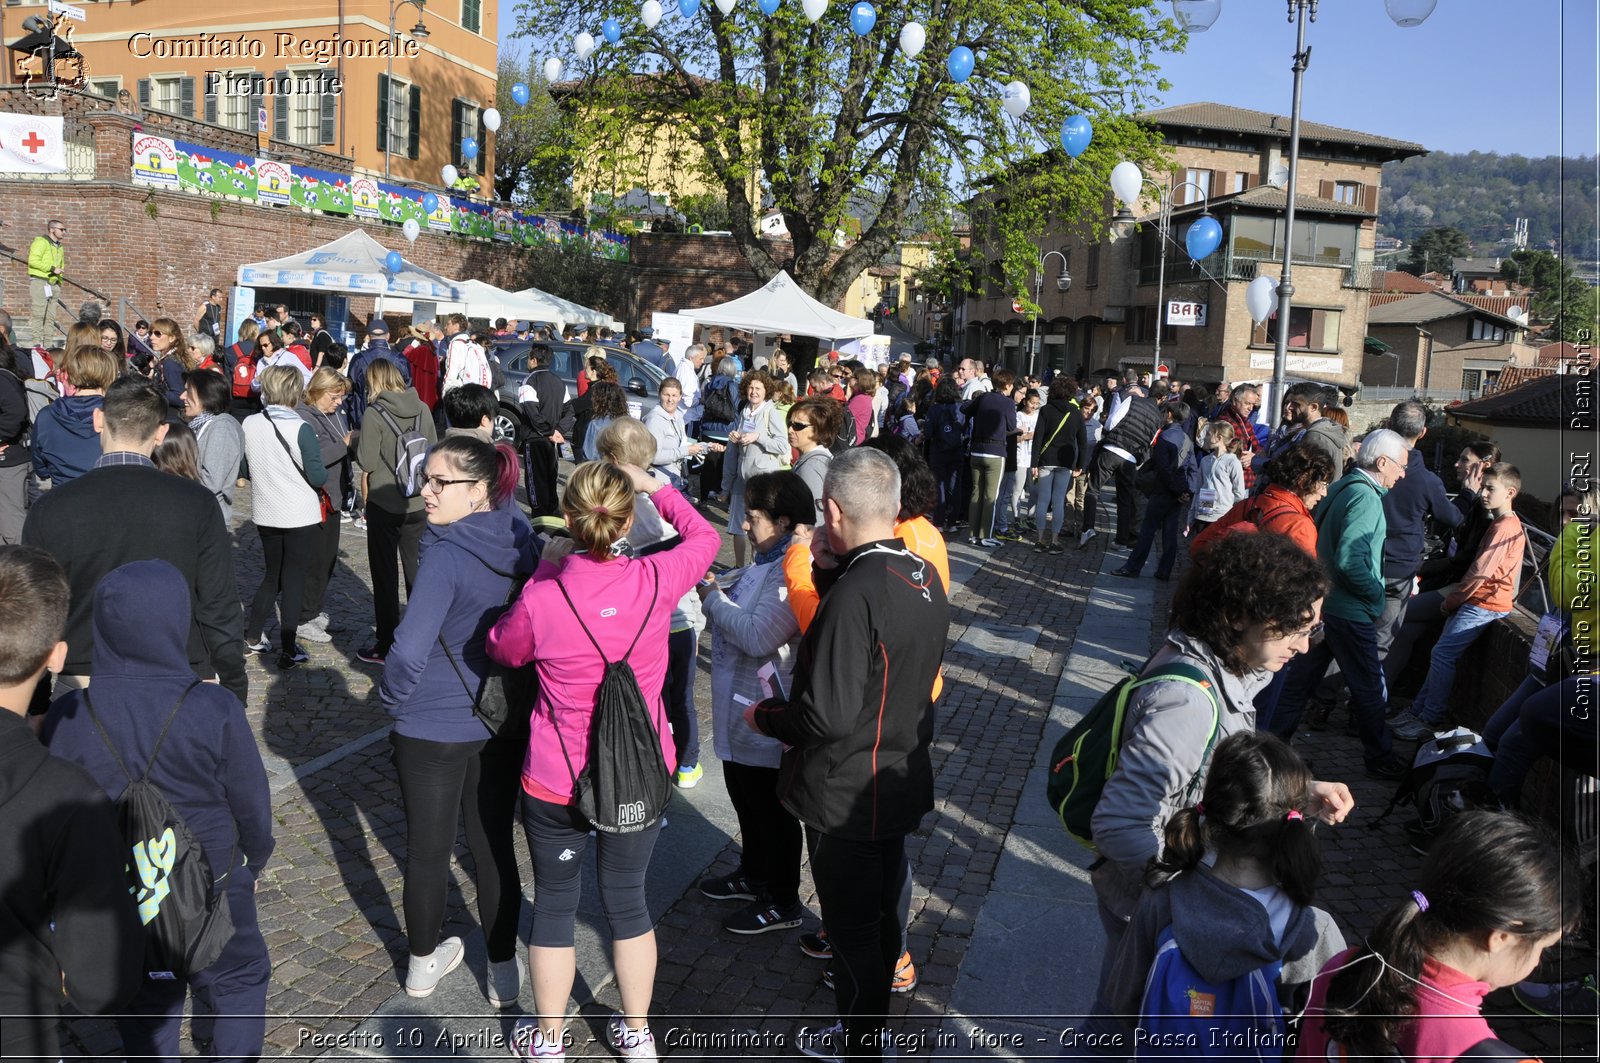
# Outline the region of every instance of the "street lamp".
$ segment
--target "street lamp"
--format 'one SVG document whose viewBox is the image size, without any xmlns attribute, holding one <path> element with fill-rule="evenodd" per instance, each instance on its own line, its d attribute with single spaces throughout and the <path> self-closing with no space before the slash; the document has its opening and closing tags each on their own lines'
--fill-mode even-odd
<svg viewBox="0 0 1600 1063">
<path fill-rule="evenodd" d="M 1124 236 L 1132 227 L 1135 219 L 1131 208 L 1146 185 L 1155 190 L 1160 202 L 1158 218 L 1158 289 L 1153 370 L 1162 364 L 1161 346 L 1166 314 L 1164 294 L 1165 282 L 1165 262 L 1170 235 L 1174 195 L 1181 189 L 1192 188 L 1198 194 L 1203 205 L 1202 217 L 1210 217 L 1207 191 L 1194 181 L 1187 180 L 1172 186 L 1164 187 L 1144 176 L 1134 163 L 1124 162 L 1114 169 L 1112 177 L 1113 192 L 1123 205 L 1111 222 L 1115 230 Z"/>
<path fill-rule="evenodd" d="M 422 19 L 424 12 L 426 0 L 391 0 L 389 11 L 388 38 L 388 55 L 384 90 L 387 98 L 383 101 L 386 123 L 384 134 L 385 177 L 391 176 L 391 159 L 394 130 L 393 58 L 396 47 L 396 19 L 399 10 L 408 5 L 416 7 L 418 11 L 418 21 L 408 34 L 417 41 L 425 41 L 429 36 L 429 32 Z"/>
<path fill-rule="evenodd" d="M 1042 309 L 1040 305 L 1045 266 L 1051 255 L 1061 258 L 1061 269 L 1055 281 L 1057 292 L 1064 293 L 1069 291 L 1072 283 L 1067 255 L 1060 250 L 1052 250 L 1042 253 L 1036 267 L 1033 302 L 1036 308 L 1034 313 L 1029 348 L 1029 375 L 1033 375 L 1037 370 L 1038 347 L 1037 349 L 1038 321 Z"/>
<path fill-rule="evenodd" d="M 1292 281 L 1292 257 L 1303 77 L 1312 52 L 1306 42 L 1306 23 L 1315 21 L 1319 0 L 1287 0 L 1288 21 L 1297 23 L 1296 49 L 1292 57 L 1293 84 L 1290 123 L 1290 149 L 1286 187 L 1285 228 L 1283 256 L 1278 294 L 1278 304 L 1272 389 L 1269 400 L 1274 406 L 1281 405 L 1285 384 L 1290 313 L 1294 288 Z M 1189 33 L 1205 32 L 1221 13 L 1222 0 L 1171 0 L 1174 17 Z M 1423 23 L 1435 8 L 1437 0 L 1385 0 L 1385 10 L 1398 27 L 1411 28 Z"/>
</svg>

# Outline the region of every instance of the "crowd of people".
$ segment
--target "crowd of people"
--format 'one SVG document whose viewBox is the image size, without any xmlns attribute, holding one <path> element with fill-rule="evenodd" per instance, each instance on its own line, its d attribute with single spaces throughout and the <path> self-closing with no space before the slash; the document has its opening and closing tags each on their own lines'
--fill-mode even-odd
<svg viewBox="0 0 1600 1063">
<path fill-rule="evenodd" d="M 500 325 L 532 339 L 529 376 L 516 387 L 528 439 L 496 440 L 501 376 L 493 339 L 458 316 L 413 329 L 398 351 L 380 319 L 352 355 L 323 326 L 265 307 L 226 346 L 215 292 L 191 334 L 166 317 L 125 335 L 112 321 L 83 321 L 61 351 L 14 351 L 0 317 L 0 435 L 20 407 L 32 432 L 0 455 L 0 805 L 0 886 L 29 901 L 6 909 L 0 971 L 0 1013 L 6 1053 L 53 1057 L 61 988 L 80 1010 L 116 1012 L 127 1052 L 175 1059 L 187 993 L 207 1001 L 217 1056 L 259 1056 L 271 967 L 253 896 L 274 847 L 265 769 L 247 718 L 248 653 L 293 670 L 339 630 L 324 609 L 344 527 L 366 533 L 374 635 L 356 655 L 377 668 L 405 824 L 403 991 L 426 998 L 464 961 L 465 943 L 444 926 L 450 861 L 463 822 L 488 960 L 488 1006 L 510 1009 L 530 986 L 534 1010 L 514 1027 L 518 1059 L 564 1060 L 585 852 L 593 838 L 621 1005 L 605 1034 L 622 1058 L 658 1058 L 649 1022 L 658 953 L 645 887 L 669 792 L 701 784 L 703 746 L 717 758 L 741 839 L 738 868 L 697 888 L 729 906 L 722 927 L 744 937 L 800 928 L 802 868 L 808 861 L 823 924 L 796 944 L 826 964 L 837 1016 L 807 1026 L 795 1044 L 818 1059 L 880 1057 L 891 996 L 918 986 L 907 935 L 913 874 L 905 843 L 934 807 L 933 731 L 950 619 L 950 539 L 984 551 L 1019 542 L 1049 556 L 1093 540 L 1101 489 L 1112 488 L 1122 577 L 1138 577 L 1159 539 L 1156 579 L 1179 577 L 1166 638 L 1128 694 L 1116 763 L 1093 810 L 1093 885 L 1106 938 L 1090 1028 L 1114 1051 L 1132 1046 L 1130 1016 L 1169 1021 L 1179 1005 L 1151 996 L 1174 964 L 1213 984 L 1269 970 L 1273 1002 L 1302 1008 L 1299 1055 L 1393 1051 L 1408 1059 L 1451 1059 L 1492 1035 L 1477 1009 L 1490 988 L 1519 983 L 1580 916 L 1571 862 L 1541 828 L 1512 813 L 1533 762 L 1595 732 L 1559 706 L 1592 691 L 1594 489 L 1575 493 L 1548 570 L 1558 615 L 1525 681 L 1487 725 L 1496 806 L 1414 834 L 1429 859 L 1416 888 L 1358 948 L 1314 902 L 1320 863 L 1314 821 L 1341 822 L 1354 806 L 1344 783 L 1316 780 L 1291 746 L 1303 727 L 1323 728 L 1342 684 L 1369 777 L 1396 780 L 1411 764 L 1398 748 L 1448 728 L 1454 668 L 1489 623 L 1511 610 L 1523 561 L 1518 470 L 1476 445 L 1462 453 L 1454 499 L 1420 459 L 1427 410 L 1408 401 L 1357 442 L 1340 422 L 1336 389 L 1296 384 L 1268 427 L 1254 386 L 1208 389 L 1125 374 L 1040 380 L 970 359 L 870 366 L 831 356 L 798 378 L 781 350 L 756 367 L 749 348 L 669 350 L 640 334 L 632 349 L 668 372 L 646 419 L 632 417 L 598 333 L 572 387 L 553 372 L 549 330 Z M 204 858 L 207 890 L 232 916 L 216 955 L 151 976 L 148 942 L 162 891 L 128 892 L 114 802 L 141 776 L 167 796 Z M 247 515 L 263 553 L 262 582 L 241 606 L 233 533 Z M 1439 630 L 1422 690 L 1403 713 L 1392 684 L 1430 625 Z M 529 948 L 518 951 L 520 824 L 536 882 Z M 694 686 L 706 633 L 712 736 L 702 743 Z M 724 508 L 734 565 L 716 565 L 722 538 L 704 514 Z M 1428 557 L 1428 522 L 1452 529 L 1445 551 Z M 561 484 L 562 447 L 577 460 Z"/>
</svg>

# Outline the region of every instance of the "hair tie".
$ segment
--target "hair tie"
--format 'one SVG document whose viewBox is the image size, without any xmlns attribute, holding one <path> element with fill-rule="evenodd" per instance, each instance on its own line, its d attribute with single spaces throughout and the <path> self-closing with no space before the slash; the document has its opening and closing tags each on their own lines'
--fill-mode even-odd
<svg viewBox="0 0 1600 1063">
<path fill-rule="evenodd" d="M 1286 813 L 1285 820 L 1291 822 L 1302 821 L 1304 817 L 1302 813 L 1297 809 L 1291 809 Z"/>
<path fill-rule="evenodd" d="M 1194 809 L 1198 816 L 1205 816 L 1205 809 L 1204 802 L 1202 801 L 1195 804 Z"/>
<path fill-rule="evenodd" d="M 1413 890 L 1411 896 L 1421 912 L 1426 912 L 1429 908 L 1429 903 L 1427 898 L 1421 891 Z"/>
<path fill-rule="evenodd" d="M 609 516 L 610 514 L 609 509 L 602 505 L 596 505 L 591 508 L 592 514 L 603 516 Z"/>
</svg>

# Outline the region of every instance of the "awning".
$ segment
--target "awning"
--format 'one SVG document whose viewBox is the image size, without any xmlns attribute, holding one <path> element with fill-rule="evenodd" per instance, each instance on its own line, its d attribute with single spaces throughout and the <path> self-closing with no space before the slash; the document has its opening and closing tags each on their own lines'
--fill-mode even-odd
<svg viewBox="0 0 1600 1063">
<path fill-rule="evenodd" d="M 390 273 L 385 260 L 390 251 L 362 230 L 354 230 L 344 237 L 296 255 L 239 266 L 236 283 L 244 286 L 358 294 L 401 296 L 416 299 L 459 302 L 464 297 L 457 284 L 406 259 L 400 270 Z"/>
<path fill-rule="evenodd" d="M 711 306 L 679 311 L 701 326 L 722 326 L 752 333 L 790 334 L 832 341 L 870 336 L 876 331 L 871 321 L 842 313 L 821 303 L 804 292 L 786 272 L 781 271 L 761 288 L 734 300 Z"/>
<path fill-rule="evenodd" d="M 1366 353 L 1377 355 L 1388 355 L 1393 353 L 1393 348 L 1381 340 L 1373 336 L 1367 335 L 1364 341 L 1364 349 Z"/>
</svg>

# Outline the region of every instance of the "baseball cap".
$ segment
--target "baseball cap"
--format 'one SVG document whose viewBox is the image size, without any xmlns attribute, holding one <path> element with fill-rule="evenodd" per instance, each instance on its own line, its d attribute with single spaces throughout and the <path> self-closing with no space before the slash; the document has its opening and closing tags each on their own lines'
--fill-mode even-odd
<svg viewBox="0 0 1600 1063">
<path fill-rule="evenodd" d="M 367 332 L 368 336 L 389 336 L 389 331 L 385 322 L 381 319 L 375 321 L 368 326 Z"/>
<path fill-rule="evenodd" d="M 653 328 L 647 327 L 639 329 L 639 335 L 643 338 L 649 339 L 654 336 Z"/>
</svg>

